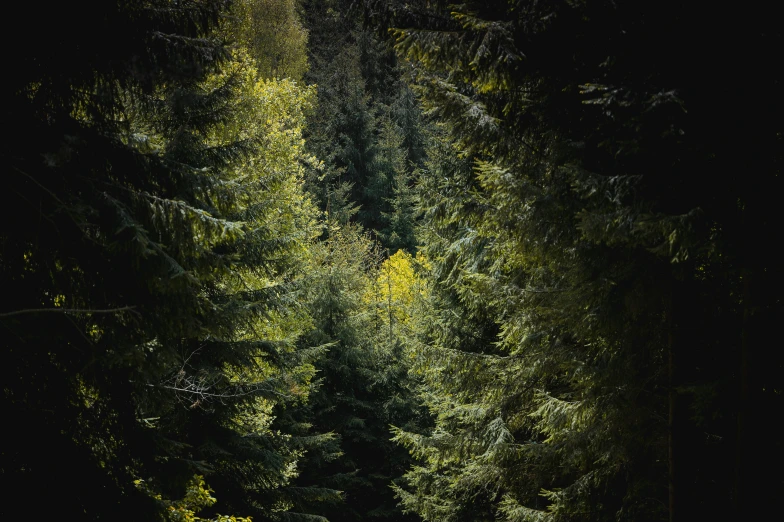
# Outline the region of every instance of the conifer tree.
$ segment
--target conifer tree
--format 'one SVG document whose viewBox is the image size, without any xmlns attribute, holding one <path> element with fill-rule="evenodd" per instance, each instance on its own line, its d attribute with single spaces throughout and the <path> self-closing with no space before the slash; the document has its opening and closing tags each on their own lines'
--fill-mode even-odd
<svg viewBox="0 0 784 522">
<path fill-rule="evenodd" d="M 307 289 L 307 304 L 314 322 L 313 328 L 301 341 L 309 346 L 326 346 L 328 351 L 315 363 L 318 372 L 317 389 L 310 401 L 304 422 L 311 424 L 316 431 L 334 433 L 337 443 L 307 457 L 301 479 L 343 492 L 342 502 L 320 508 L 319 512 L 331 520 L 361 520 L 369 497 L 370 484 L 367 476 L 374 470 L 366 468 L 368 445 L 372 444 L 375 435 L 371 426 L 374 416 L 372 396 L 368 388 L 372 378 L 370 365 L 373 347 L 370 341 L 370 315 L 366 312 L 363 297 L 369 282 L 369 268 L 375 264 L 370 239 L 355 226 L 341 226 L 333 222 L 328 231 L 329 237 L 315 246 L 313 261 L 304 285 Z"/>
<path fill-rule="evenodd" d="M 373 175 L 366 188 L 366 193 L 378 200 L 374 205 L 386 210 L 381 211 L 381 220 L 387 223 L 381 232 L 382 241 L 392 252 L 402 248 L 410 252 L 415 250 L 416 242 L 414 235 L 415 217 L 414 200 L 409 161 L 404 146 L 405 139 L 401 129 L 387 115 L 382 121 L 378 143 L 378 154 Z"/>
<path fill-rule="evenodd" d="M 307 346 L 323 346 L 327 350 L 314 364 L 317 370 L 316 390 L 306 408 L 293 414 L 316 432 L 330 432 L 335 439 L 308 453 L 303 460 L 299 482 L 341 491 L 342 500 L 331 505 L 313 506 L 313 510 L 329 520 L 399 520 L 404 517 L 396 506 L 390 484 L 407 467 L 408 460 L 405 451 L 391 443 L 390 424 L 410 425 L 417 406 L 410 399 L 406 365 L 401 352 L 400 333 L 396 325 L 390 330 L 385 322 L 386 312 L 381 311 L 393 294 L 380 295 L 376 275 L 380 256 L 375 245 L 358 226 L 341 226 L 333 222 L 328 237 L 314 246 L 313 263 L 305 280 L 307 302 L 313 321 L 313 329 L 300 341 Z M 396 296 L 393 303 L 397 309 L 399 300 Z M 395 280 L 395 296 L 399 290 Z"/>
<path fill-rule="evenodd" d="M 353 2 L 331 2 L 305 3 L 304 11 L 313 44 L 311 48 L 312 67 L 307 76 L 308 81 L 319 85 L 319 108 L 310 118 L 307 140 L 309 151 L 322 161 L 310 172 L 307 189 L 318 196 L 322 209 L 329 210 L 330 215 L 345 222 L 351 218 L 368 229 L 379 232 L 382 245 L 394 251 L 402 246 L 413 250 L 411 198 L 409 190 L 414 184 L 416 168 L 423 160 L 423 133 L 418 107 L 411 92 L 401 80 L 401 73 L 390 45 L 362 27 L 358 18 L 359 12 Z"/>
<path fill-rule="evenodd" d="M 404 506 L 428 520 L 472 519 L 531 520 L 685 520 L 733 512 L 741 519 L 756 509 L 745 497 L 753 458 L 747 444 L 751 393 L 768 406 L 778 403 L 760 386 L 752 393 L 749 374 L 781 363 L 777 354 L 751 345 L 749 335 L 769 331 L 774 304 L 768 291 L 780 284 L 779 277 L 764 277 L 767 290 L 756 287 L 756 275 L 774 259 L 761 232 L 777 221 L 758 189 L 776 192 L 779 162 L 754 156 L 754 178 L 727 185 L 714 182 L 718 171 L 731 178 L 744 167 L 750 138 L 776 150 L 777 118 L 765 116 L 753 125 L 741 121 L 748 110 L 764 112 L 763 103 L 740 101 L 774 99 L 775 76 L 764 66 L 781 36 L 733 10 L 715 10 L 707 17 L 703 9 L 635 3 L 471 2 L 448 6 L 446 2 L 367 2 L 369 15 L 384 28 L 396 26 L 397 48 L 411 63 L 417 88 L 434 115 L 447 124 L 447 151 L 431 156 L 438 161 L 423 173 L 424 245 L 433 262 L 433 308 L 421 339 L 425 402 L 437 416 L 436 428 L 428 434 L 399 432 L 398 436 L 422 461 L 409 472 L 410 488 L 398 490 Z M 723 89 L 718 56 L 750 58 L 738 70 L 744 85 Z M 721 42 L 721 52 L 707 56 L 695 41 Z M 766 319 L 749 323 L 751 302 L 759 303 Z M 719 36 L 717 27 L 745 28 L 729 40 Z M 768 457 L 781 459 L 780 445 L 770 442 Z M 768 432 L 760 415 L 757 432 Z M 756 371 L 747 354 L 758 356 Z"/>
<path fill-rule="evenodd" d="M 295 475 L 295 461 L 302 452 L 289 435 L 271 427 L 273 407 L 304 397 L 312 371 L 293 345 L 303 322 L 292 303 L 290 289 L 306 245 L 315 231 L 313 210 L 301 191 L 301 122 L 309 94 L 288 82 L 258 82 L 253 63 L 239 51 L 232 56 L 214 30 L 226 13 L 224 2 L 188 2 L 182 6 L 153 2 L 105 2 L 92 13 L 102 20 L 91 33 L 85 25 L 89 17 L 56 8 L 34 19 L 61 24 L 53 34 L 60 41 L 51 51 L 34 44 L 17 56 L 19 74 L 8 86 L 7 120 L 19 133 L 3 146 L 3 160 L 17 204 L 5 207 L 4 218 L 20 219 L 23 226 L 2 229 L 3 298 L 0 320 L 14 334 L 3 342 L 4 370 L 3 414 L 8 421 L 44 437 L 38 444 L 19 429 L 2 455 L 2 488 L 10 495 L 23 496 L 30 491 L 47 491 L 51 500 L 39 508 L 39 515 L 99 519 L 141 519 L 212 504 L 179 501 L 195 474 L 205 474 L 219 489 L 219 501 L 206 516 L 227 512 L 273 518 L 292 506 L 291 498 L 274 493 Z"/>
<path fill-rule="evenodd" d="M 362 224 L 371 224 L 371 214 L 378 213 L 374 208 L 375 201 L 365 198 L 365 188 L 372 175 L 377 153 L 376 138 L 374 130 L 376 124 L 359 66 L 359 57 L 356 47 L 346 45 L 321 74 L 318 107 L 310 121 L 307 141 L 310 152 L 322 162 L 311 174 L 307 188 L 319 198 L 322 208 L 334 216 L 345 214 L 349 218 L 358 211 Z"/>
<path fill-rule="evenodd" d="M 8 495 L 22 499 L 30 491 L 49 491 L 53 499 L 40 506 L 42 513 L 66 517 L 130 519 L 150 516 L 158 510 L 134 485 L 132 481 L 166 455 L 166 441 L 143 412 L 146 400 L 173 395 L 157 385 L 162 374 L 178 359 L 177 339 L 200 328 L 207 315 L 197 282 L 207 256 L 205 245 L 224 235 L 229 241 L 238 236 L 241 227 L 225 220 L 204 218 L 187 198 L 187 188 L 198 185 L 201 173 L 174 158 L 188 147 L 182 141 L 160 154 L 147 153 L 145 140 L 130 132 L 128 107 L 151 113 L 156 109 L 146 106 L 147 95 L 156 89 L 199 81 L 229 56 L 218 40 L 207 37 L 226 5 L 218 2 L 194 2 L 185 10 L 154 2 L 102 2 L 88 17 L 63 5 L 41 12 L 22 13 L 20 32 L 35 33 L 28 22 L 47 29 L 51 38 L 34 40 L 12 58 L 15 74 L 4 86 L 6 122 L 15 129 L 14 136 L 3 144 L 3 163 L 14 202 L 4 207 L 3 221 L 19 220 L 20 226 L 2 228 L 3 326 L 15 332 L 3 341 L 3 377 L 8 384 L 3 394 L 3 414 L 7 421 L 30 431 L 15 431 L 3 456 L 3 489 Z M 210 165 L 205 158 L 191 159 L 195 168 Z M 170 226 L 153 227 L 155 217 L 169 221 Z M 40 434 L 44 439 L 35 445 L 26 433 Z M 204 242 L 190 239 L 199 232 Z"/>
</svg>

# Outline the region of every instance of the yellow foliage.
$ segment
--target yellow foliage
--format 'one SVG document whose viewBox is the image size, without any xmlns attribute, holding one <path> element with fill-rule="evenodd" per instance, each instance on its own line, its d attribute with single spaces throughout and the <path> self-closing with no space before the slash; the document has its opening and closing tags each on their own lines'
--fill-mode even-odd
<svg viewBox="0 0 784 522">
<path fill-rule="evenodd" d="M 367 296 L 375 300 L 380 320 L 388 325 L 390 321 L 400 324 L 405 324 L 410 320 L 413 308 L 418 300 L 427 296 L 427 288 L 423 279 L 418 276 L 414 268 L 417 263 L 427 269 L 429 264 L 422 254 L 417 254 L 416 258 L 402 250 L 400 250 L 382 263 L 376 283 L 375 296 Z"/>
<path fill-rule="evenodd" d="M 153 491 L 143 479 L 134 480 L 135 485 L 151 497 L 161 502 L 164 507 L 164 517 L 171 522 L 252 522 L 251 517 L 241 517 L 222 515 L 218 515 L 213 519 L 205 519 L 197 516 L 196 513 L 204 508 L 214 505 L 217 499 L 212 496 L 213 491 L 205 484 L 203 476 L 195 475 L 187 485 L 185 496 L 181 499 L 173 501 L 164 499 L 160 494 Z"/>
</svg>

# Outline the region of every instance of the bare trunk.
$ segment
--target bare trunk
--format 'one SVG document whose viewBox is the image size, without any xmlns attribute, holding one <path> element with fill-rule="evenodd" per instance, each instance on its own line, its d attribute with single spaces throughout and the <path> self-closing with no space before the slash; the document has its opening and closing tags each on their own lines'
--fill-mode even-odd
<svg viewBox="0 0 784 522">
<path fill-rule="evenodd" d="M 668 323 L 668 450 L 668 500 L 669 522 L 674 522 L 678 519 L 677 515 L 678 511 L 677 480 L 677 450 L 676 446 L 677 442 L 676 436 L 677 418 L 676 363 L 675 353 L 676 349 L 676 332 L 677 324 L 675 316 L 675 308 L 677 304 L 677 297 L 675 293 L 677 281 L 672 279 L 670 289 L 667 323 Z"/>
<path fill-rule="evenodd" d="M 745 454 L 744 447 L 746 443 L 746 432 L 747 412 L 749 405 L 749 328 L 751 301 L 751 274 L 747 270 L 743 272 L 743 312 L 739 367 L 739 400 L 737 418 L 735 462 L 734 495 L 735 512 L 738 516 L 744 511 L 745 497 Z"/>
</svg>

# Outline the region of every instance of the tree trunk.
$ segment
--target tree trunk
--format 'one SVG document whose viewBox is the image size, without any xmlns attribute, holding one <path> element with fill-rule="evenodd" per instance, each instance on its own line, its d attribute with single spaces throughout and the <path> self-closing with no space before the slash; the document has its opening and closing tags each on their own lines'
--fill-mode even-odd
<svg viewBox="0 0 784 522">
<path fill-rule="evenodd" d="M 677 518 L 677 488 L 676 459 L 677 455 L 676 448 L 677 441 L 675 436 L 676 424 L 676 406 L 677 408 L 675 345 L 676 341 L 676 330 L 675 307 L 678 300 L 674 293 L 678 282 L 673 279 L 670 287 L 667 323 L 668 323 L 668 451 L 668 500 L 669 522 L 675 522 Z"/>
<path fill-rule="evenodd" d="M 750 270 L 744 270 L 742 274 L 743 282 L 743 314 L 741 336 L 739 366 L 739 399 L 737 417 L 734 488 L 734 507 L 738 518 L 745 510 L 745 454 L 744 447 L 746 443 L 745 437 L 747 418 L 747 413 L 749 405 L 749 326 L 751 311 L 751 274 Z"/>
</svg>

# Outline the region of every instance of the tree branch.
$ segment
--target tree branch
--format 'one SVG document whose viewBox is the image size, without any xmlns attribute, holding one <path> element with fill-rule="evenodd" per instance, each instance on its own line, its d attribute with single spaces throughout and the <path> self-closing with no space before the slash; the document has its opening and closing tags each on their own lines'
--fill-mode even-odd
<svg viewBox="0 0 784 522">
<path fill-rule="evenodd" d="M 53 308 L 25 309 L 0 313 L 0 318 L 8 317 L 31 313 L 52 313 L 75 314 L 102 314 L 115 313 L 125 311 L 131 311 L 135 309 L 135 306 L 127 306 L 123 307 L 106 309 L 85 309 Z"/>
</svg>

